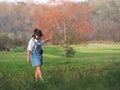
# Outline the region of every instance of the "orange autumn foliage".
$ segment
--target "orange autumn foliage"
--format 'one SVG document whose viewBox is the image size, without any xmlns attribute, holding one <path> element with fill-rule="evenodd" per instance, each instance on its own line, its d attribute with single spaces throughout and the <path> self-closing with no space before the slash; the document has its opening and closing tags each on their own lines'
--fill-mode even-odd
<svg viewBox="0 0 120 90">
<path fill-rule="evenodd" d="M 82 31 L 84 31 L 85 34 L 86 32 L 88 36 L 91 34 L 92 30 L 92 24 L 89 18 L 89 13 L 91 9 L 91 7 L 87 5 L 82 3 L 66 2 L 65 3 L 51 6 L 45 6 L 41 9 L 43 10 L 35 10 L 34 13 L 35 23 L 35 27 L 37 27 L 43 30 L 44 36 L 43 38 L 45 38 L 49 37 L 50 34 L 53 34 L 62 35 L 66 37 L 62 39 L 64 39 L 69 37 L 69 34 L 68 34 L 70 30 L 74 30 L 74 32 L 79 33 Z M 55 1 L 57 0 L 53 0 L 51 1 Z"/>
</svg>

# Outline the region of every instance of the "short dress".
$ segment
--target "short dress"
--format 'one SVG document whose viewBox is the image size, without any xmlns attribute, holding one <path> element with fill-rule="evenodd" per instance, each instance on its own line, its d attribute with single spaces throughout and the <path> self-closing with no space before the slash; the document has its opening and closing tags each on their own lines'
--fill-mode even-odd
<svg viewBox="0 0 120 90">
<path fill-rule="evenodd" d="M 42 66 L 43 65 L 43 56 L 42 56 L 42 53 L 41 50 L 42 50 L 42 44 L 43 44 L 43 42 L 41 42 L 41 40 L 40 40 L 37 42 L 37 41 L 36 42 L 34 38 L 31 39 L 28 46 L 28 50 L 30 50 L 32 52 L 30 53 L 30 58 L 31 58 L 32 66 Z M 31 45 L 31 48 L 30 48 L 30 45 Z M 31 49 L 32 48 L 32 49 Z"/>
</svg>

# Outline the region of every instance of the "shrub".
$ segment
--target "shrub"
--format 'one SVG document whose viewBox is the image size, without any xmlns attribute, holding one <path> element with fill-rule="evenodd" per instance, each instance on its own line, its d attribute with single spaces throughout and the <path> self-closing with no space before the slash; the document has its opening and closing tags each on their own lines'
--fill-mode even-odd
<svg viewBox="0 0 120 90">
<path fill-rule="evenodd" d="M 68 57 L 73 57 L 75 54 L 75 50 L 73 49 L 74 48 L 68 45 L 67 45 L 63 48 L 65 48 L 65 55 Z"/>
<path fill-rule="evenodd" d="M 23 47 L 18 47 L 14 49 L 14 52 L 24 52 L 25 51 Z"/>
</svg>

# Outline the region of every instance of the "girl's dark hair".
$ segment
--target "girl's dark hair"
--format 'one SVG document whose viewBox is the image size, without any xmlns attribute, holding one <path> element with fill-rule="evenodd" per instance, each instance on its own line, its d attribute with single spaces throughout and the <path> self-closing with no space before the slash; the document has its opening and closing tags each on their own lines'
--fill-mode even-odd
<svg viewBox="0 0 120 90">
<path fill-rule="evenodd" d="M 36 28 L 35 30 L 34 28 L 34 35 L 33 33 L 32 37 L 36 37 L 34 36 L 37 35 L 40 37 L 43 36 L 42 31 L 41 30 Z"/>
</svg>

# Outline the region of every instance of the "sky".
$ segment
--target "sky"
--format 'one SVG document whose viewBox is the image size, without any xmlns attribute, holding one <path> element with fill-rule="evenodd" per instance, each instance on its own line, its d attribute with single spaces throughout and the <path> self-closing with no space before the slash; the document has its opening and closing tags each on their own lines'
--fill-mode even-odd
<svg viewBox="0 0 120 90">
<path fill-rule="evenodd" d="M 5 1 L 9 2 L 22 1 L 31 1 L 29 0 L 0 0 L 0 2 Z M 35 1 L 36 3 L 40 2 L 38 3 L 46 3 L 50 0 L 32 0 Z M 79 1 L 85 1 L 83 0 L 68 0 L 71 1 L 76 1 L 74 2 Z"/>
</svg>

